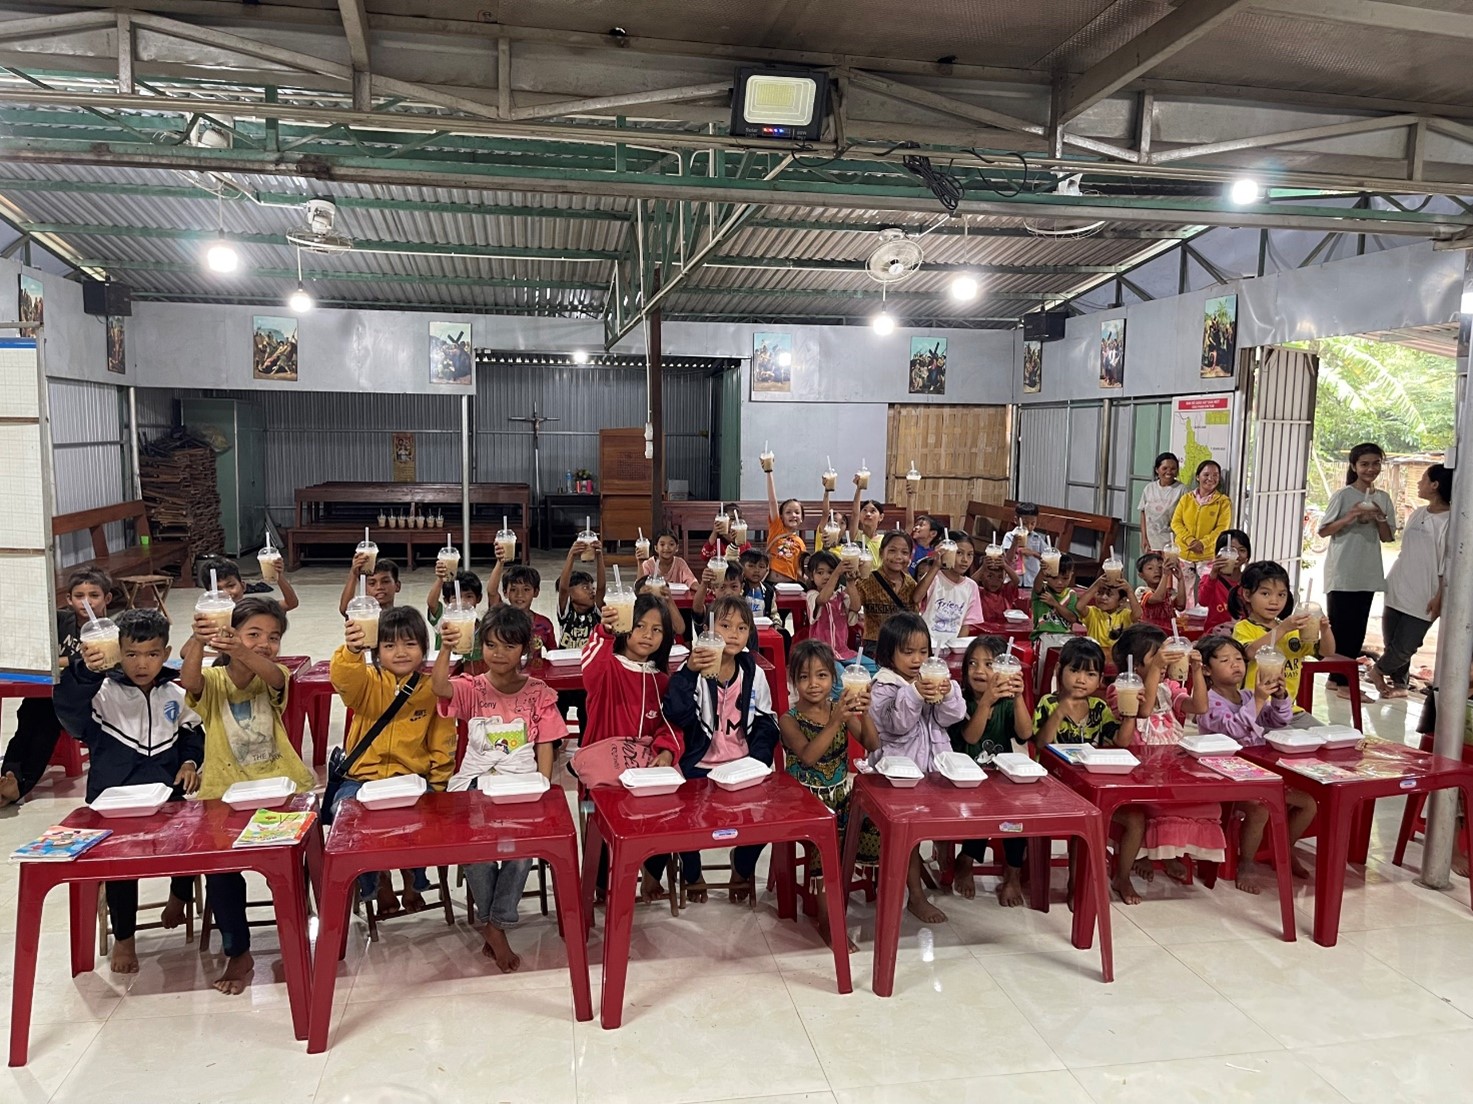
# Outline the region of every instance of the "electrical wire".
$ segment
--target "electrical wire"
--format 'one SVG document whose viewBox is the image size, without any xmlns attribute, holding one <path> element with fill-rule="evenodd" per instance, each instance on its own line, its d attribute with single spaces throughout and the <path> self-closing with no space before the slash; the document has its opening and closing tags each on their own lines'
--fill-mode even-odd
<svg viewBox="0 0 1473 1104">
<path fill-rule="evenodd" d="M 902 160 L 902 165 L 921 180 L 949 214 L 954 214 L 965 195 L 965 187 L 960 179 L 950 171 L 936 168 L 928 157 L 917 155 L 907 155 Z"/>
</svg>

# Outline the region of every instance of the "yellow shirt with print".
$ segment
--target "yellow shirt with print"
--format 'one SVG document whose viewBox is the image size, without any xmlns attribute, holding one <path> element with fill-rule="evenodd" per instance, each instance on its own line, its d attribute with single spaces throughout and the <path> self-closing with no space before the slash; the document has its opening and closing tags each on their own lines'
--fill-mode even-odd
<svg viewBox="0 0 1473 1104">
<path fill-rule="evenodd" d="M 235 783 L 279 776 L 290 777 L 300 792 L 311 791 L 317 780 L 289 743 L 282 718 L 287 698 L 287 685 L 274 691 L 257 675 L 244 687 L 236 686 L 226 667 L 207 667 L 201 672 L 203 685 L 198 696 L 188 695 L 185 702 L 199 713 L 206 734 L 199 798 L 218 799 Z M 285 667 L 280 669 L 284 678 L 289 677 Z"/>
<path fill-rule="evenodd" d="M 1084 608 L 1083 617 L 1087 635 L 1101 645 L 1106 651 L 1107 655 L 1124 629 L 1134 623 L 1134 613 L 1128 606 L 1108 612 L 1093 605 Z"/>
<path fill-rule="evenodd" d="M 1303 659 L 1315 657 L 1302 641 L 1298 630 L 1293 630 L 1277 640 L 1275 647 L 1285 658 L 1285 687 L 1289 700 L 1297 702 Z M 1266 636 L 1269 630 L 1244 618 L 1235 625 L 1232 636 L 1246 647 Z M 1245 673 L 1244 688 L 1250 690 L 1256 688 L 1257 663 L 1250 659 Z M 1295 713 L 1304 712 L 1297 704 L 1293 707 Z"/>
</svg>

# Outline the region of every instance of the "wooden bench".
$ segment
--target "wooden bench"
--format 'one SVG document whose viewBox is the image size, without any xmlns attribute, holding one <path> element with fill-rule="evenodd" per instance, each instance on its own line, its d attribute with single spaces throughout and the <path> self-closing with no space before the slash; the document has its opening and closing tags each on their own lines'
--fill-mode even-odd
<svg viewBox="0 0 1473 1104">
<path fill-rule="evenodd" d="M 385 557 L 401 557 L 404 570 L 414 570 L 417 550 L 428 549 L 425 558 L 432 560 L 449 533 L 458 548 L 463 538 L 461 485 L 449 483 L 404 483 L 330 482 L 299 489 L 294 494 L 295 522 L 286 535 L 288 568 L 298 569 L 308 549 L 336 544 L 339 559 L 362 539 L 365 526 Z M 470 541 L 488 557 L 505 515 L 508 527 L 517 534 L 520 559 L 528 563 L 532 518 L 530 485 L 523 483 L 472 483 L 470 487 Z M 445 515 L 444 526 L 419 528 L 378 526 L 378 513 L 408 514 L 412 503 L 418 513 L 438 511 Z M 470 563 L 466 549 L 461 549 L 465 564 Z"/>
<path fill-rule="evenodd" d="M 1038 504 L 1039 514 L 1038 528 L 1050 535 L 1056 545 L 1074 557 L 1076 564 L 1076 578 L 1083 582 L 1091 582 L 1099 573 L 1101 564 L 1113 546 L 1118 556 L 1126 551 L 1121 543 L 1120 524 L 1117 519 L 1070 509 Z M 990 538 L 994 530 L 1001 534 L 1015 528 L 1017 501 L 1010 499 L 1001 505 L 972 501 L 967 504 L 966 527 L 968 532 Z"/>
<path fill-rule="evenodd" d="M 58 570 L 55 580 L 58 599 L 64 598 L 66 577 L 79 568 L 95 567 L 107 572 L 115 581 L 124 576 L 163 574 L 165 568 L 171 568 L 192 584 L 188 574 L 192 567 L 189 545 L 182 541 L 153 542 L 144 502 L 140 499 L 126 502 L 54 516 L 52 520 L 52 532 L 55 537 L 85 531 L 90 535 L 93 555 L 91 559 Z M 134 542 L 117 551 L 109 551 L 106 527 L 114 523 L 132 523 Z"/>
</svg>

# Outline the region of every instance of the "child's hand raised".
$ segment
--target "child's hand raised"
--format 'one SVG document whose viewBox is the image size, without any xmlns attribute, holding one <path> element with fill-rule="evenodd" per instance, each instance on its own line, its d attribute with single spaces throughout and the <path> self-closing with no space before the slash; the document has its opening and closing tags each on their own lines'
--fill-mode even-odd
<svg viewBox="0 0 1473 1104">
<path fill-rule="evenodd" d="M 353 653 L 360 653 L 367 649 L 366 639 L 362 627 L 356 622 L 350 620 L 345 622 L 344 639 L 346 645 Z"/>
<path fill-rule="evenodd" d="M 216 634 L 215 622 L 207 615 L 196 613 L 193 618 L 192 625 L 192 631 L 194 638 L 204 645 L 213 647 Z"/>
<path fill-rule="evenodd" d="M 839 704 L 845 714 L 856 717 L 861 716 L 868 712 L 871 702 L 871 694 L 868 688 L 863 690 L 853 689 L 847 689 L 842 692 Z"/>
<path fill-rule="evenodd" d="M 606 605 L 599 610 L 601 624 L 606 630 L 612 634 L 618 618 L 618 612 L 611 606 Z"/>
<path fill-rule="evenodd" d="M 217 652 L 229 656 L 240 654 L 245 650 L 244 646 L 239 636 L 233 628 L 224 628 L 215 633 L 212 642 L 214 648 Z"/>
<path fill-rule="evenodd" d="M 434 571 L 437 579 L 442 583 L 448 580 L 449 577 L 445 562 L 437 559 L 435 563 Z M 496 553 L 498 560 L 501 558 L 501 550 L 498 545 Z"/>
<path fill-rule="evenodd" d="M 366 568 L 368 561 L 368 553 L 356 552 L 352 559 L 351 568 L 353 573 L 359 575 L 366 574 Z"/>
<path fill-rule="evenodd" d="M 1143 665 L 1144 671 L 1161 673 L 1165 669 L 1167 662 L 1164 649 L 1156 646 L 1147 656 Z"/>
</svg>

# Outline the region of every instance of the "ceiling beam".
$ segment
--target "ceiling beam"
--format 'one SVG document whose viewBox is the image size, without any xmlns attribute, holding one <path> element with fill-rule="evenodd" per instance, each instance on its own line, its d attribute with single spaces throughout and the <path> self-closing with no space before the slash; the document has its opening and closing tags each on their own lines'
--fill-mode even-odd
<svg viewBox="0 0 1473 1104">
<path fill-rule="evenodd" d="M 1181 146 L 1152 153 L 1150 158 L 1151 164 L 1161 164 L 1247 149 L 1271 147 L 1377 131 L 1415 126 L 1422 118 L 1413 114 L 1362 119 L 1341 123 L 1191 146 Z"/>
<path fill-rule="evenodd" d="M 367 31 L 368 26 L 364 0 L 338 0 L 338 8 L 348 46 L 351 64 L 355 71 L 368 72 L 371 65 L 370 50 Z"/>
<path fill-rule="evenodd" d="M 603 294 L 604 284 L 572 281 L 555 281 L 521 278 L 494 278 L 407 274 L 394 274 L 332 270 L 313 271 L 309 268 L 306 273 L 309 284 L 330 284 L 338 282 L 377 284 L 416 284 L 453 287 L 523 288 L 578 291 Z M 228 278 L 216 278 L 197 263 L 139 261 L 98 258 L 81 260 L 81 266 L 108 271 L 191 275 L 211 282 L 228 282 Z M 242 270 L 238 279 L 262 278 L 283 280 L 294 286 L 298 278 L 295 266 L 288 268 L 251 268 Z"/>
<path fill-rule="evenodd" d="M 782 257 L 743 256 L 718 256 L 705 261 L 705 267 L 723 269 L 758 269 L 815 272 L 858 272 L 864 269 L 866 258 L 846 259 L 813 259 Z M 979 275 L 1009 275 L 1114 274 L 1119 266 L 1112 265 L 986 264 L 926 262 L 917 270 L 924 273 L 973 273 Z"/>
<path fill-rule="evenodd" d="M 542 119 L 604 112 L 617 108 L 653 104 L 683 102 L 728 95 L 732 87 L 731 79 L 695 85 L 636 92 L 618 95 L 555 101 L 511 110 L 509 117 L 516 120 Z"/>
<path fill-rule="evenodd" d="M 1473 40 L 1473 16 L 1457 12 L 1442 11 L 1423 6 L 1362 0 L 1253 0 L 1253 8 L 1311 21 L 1326 21 L 1374 27 L 1379 29 Z"/>
<path fill-rule="evenodd" d="M 1061 128 L 1095 104 L 1147 73 L 1168 58 L 1200 39 L 1248 4 L 1250 0 L 1188 0 L 1082 74 L 1064 82 L 1056 121 Z"/>
</svg>

